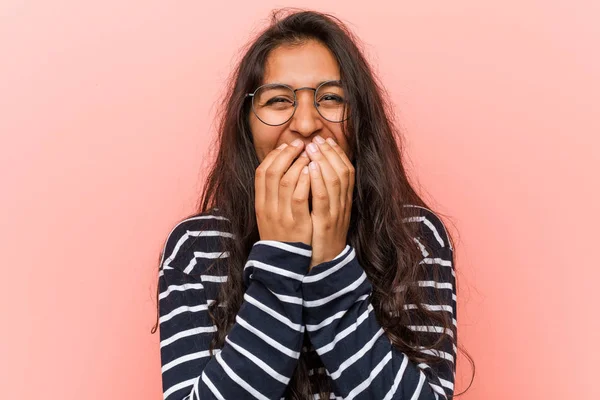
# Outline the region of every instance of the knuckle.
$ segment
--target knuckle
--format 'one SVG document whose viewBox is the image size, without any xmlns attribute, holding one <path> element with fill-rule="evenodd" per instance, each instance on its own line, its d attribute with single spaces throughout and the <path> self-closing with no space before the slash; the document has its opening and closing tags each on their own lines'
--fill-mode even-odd
<svg viewBox="0 0 600 400">
<path fill-rule="evenodd" d="M 268 168 L 265 172 L 265 177 L 269 179 L 277 176 L 277 172 L 276 170 L 272 168 Z"/>
<path fill-rule="evenodd" d="M 337 176 L 330 179 L 329 180 L 329 184 L 333 187 L 339 187 L 341 184 L 341 180 Z"/>
<path fill-rule="evenodd" d="M 324 229 L 322 230 L 327 231 L 331 229 L 333 225 L 332 224 L 332 223 L 327 220 L 321 224 L 321 229 Z"/>
<path fill-rule="evenodd" d="M 327 192 L 320 191 L 318 192 L 313 193 L 313 196 L 320 200 L 324 200 L 328 199 L 328 195 Z"/>
<path fill-rule="evenodd" d="M 285 177 L 280 180 L 280 186 L 286 188 L 288 188 L 294 186 L 294 182 L 289 178 Z"/>
</svg>

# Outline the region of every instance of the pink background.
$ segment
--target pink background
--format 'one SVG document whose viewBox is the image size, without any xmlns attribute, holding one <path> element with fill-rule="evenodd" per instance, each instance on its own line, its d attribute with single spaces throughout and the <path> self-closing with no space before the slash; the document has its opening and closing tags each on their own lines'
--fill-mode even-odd
<svg viewBox="0 0 600 400">
<path fill-rule="evenodd" d="M 407 139 L 410 169 L 438 210 L 450 216 L 449 227 L 458 232 L 459 336 L 477 362 L 477 378 L 464 399 L 553 399 L 594 398 L 597 388 L 599 324 L 597 302 L 598 257 L 600 142 L 600 1 L 555 1 L 301 1 L 290 3 L 262 0 L 232 2 L 109 0 L 100 2 L 3 0 L 0 4 L 0 154 L 3 272 L 1 297 L 0 384 L 4 399 L 161 399 L 158 336 L 149 333 L 154 322 L 157 257 L 173 223 L 193 210 L 213 125 L 214 105 L 239 49 L 264 22 L 270 9 L 290 4 L 333 12 L 348 22 L 366 44 L 366 51 L 395 103 Z M 465 388 L 470 371 L 465 358 L 459 358 L 458 392 Z"/>
</svg>

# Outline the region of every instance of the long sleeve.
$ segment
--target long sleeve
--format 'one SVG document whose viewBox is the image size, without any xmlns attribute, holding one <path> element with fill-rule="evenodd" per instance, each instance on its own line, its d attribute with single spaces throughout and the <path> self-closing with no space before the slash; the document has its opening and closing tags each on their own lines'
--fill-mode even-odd
<svg viewBox="0 0 600 400">
<path fill-rule="evenodd" d="M 376 318 L 370 299 L 372 286 L 357 259 L 353 247 L 349 245 L 333 260 L 314 266 L 303 280 L 304 316 L 307 331 L 314 347 L 321 359 L 332 382 L 336 395 L 346 399 L 428 399 L 451 398 L 454 388 L 456 346 L 451 339 L 444 339 L 442 351 L 421 350 L 425 353 L 443 358 L 449 362 L 416 365 L 404 354 L 393 347 Z M 435 301 L 434 291 L 438 291 L 443 304 L 427 304 L 426 308 L 439 312 L 452 313 L 452 320 L 456 323 L 455 275 L 453 269 L 453 252 L 444 226 L 437 216 L 430 211 L 423 216 L 412 221 L 423 225 L 423 229 L 428 232 L 428 242 L 435 251 L 433 255 L 424 251 L 421 263 L 429 267 L 436 266 L 440 273 L 418 282 L 426 290 L 431 303 Z M 443 328 L 435 326 L 418 325 L 407 327 L 424 335 L 438 336 Z M 404 307 L 409 310 L 416 305 L 409 304 Z"/>
<path fill-rule="evenodd" d="M 206 266 L 216 258 L 225 258 L 227 254 L 217 249 L 215 237 L 231 235 L 217 229 L 197 229 L 197 221 L 191 221 L 175 228 L 166 241 L 164 253 L 167 257 L 163 263 L 159 278 L 159 319 L 163 393 L 164 400 L 233 399 L 251 398 L 280 400 L 294 371 L 301 348 L 304 331 L 302 316 L 301 281 L 310 264 L 311 246 L 298 242 L 258 241 L 253 245 L 244 269 L 244 282 L 246 289 L 243 302 L 223 347 L 213 357 L 209 357 L 209 344 L 216 329 L 208 315 L 208 303 L 214 300 L 217 287 L 228 277 L 211 275 Z"/>
</svg>

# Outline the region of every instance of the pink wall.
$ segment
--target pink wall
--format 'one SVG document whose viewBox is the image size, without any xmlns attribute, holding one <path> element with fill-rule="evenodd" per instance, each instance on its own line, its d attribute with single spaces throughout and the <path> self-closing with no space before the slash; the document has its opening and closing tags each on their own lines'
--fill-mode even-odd
<svg viewBox="0 0 600 400">
<path fill-rule="evenodd" d="M 31 2 L 4 0 L 0 5 L 0 155 L 2 227 L 0 240 L 5 268 L 0 303 L 2 310 L 0 385 L 5 399 L 161 399 L 158 336 L 148 334 L 154 321 L 156 260 L 166 235 L 176 220 L 191 211 L 198 187 L 198 175 L 212 129 L 213 101 L 228 74 L 236 51 L 279 1 L 228 2 L 176 1 Z M 294 3 L 335 13 L 349 22 L 367 44 L 367 51 L 395 103 L 408 139 L 413 174 L 461 233 L 458 245 L 460 338 L 477 361 L 477 380 L 464 399 L 554 399 L 594 397 L 598 362 L 598 318 L 596 288 L 600 190 L 598 186 L 600 131 L 600 3 L 594 0 L 548 1 L 358 2 L 318 0 Z M 459 358 L 459 391 L 465 388 L 468 364 Z"/>
</svg>

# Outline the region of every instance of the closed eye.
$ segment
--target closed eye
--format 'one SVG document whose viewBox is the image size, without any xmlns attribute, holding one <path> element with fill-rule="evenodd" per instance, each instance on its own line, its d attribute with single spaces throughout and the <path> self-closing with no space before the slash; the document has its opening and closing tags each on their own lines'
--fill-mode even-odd
<svg viewBox="0 0 600 400">
<path fill-rule="evenodd" d="M 264 104 L 269 105 L 271 105 L 277 103 L 287 103 L 292 104 L 294 103 L 290 100 L 286 98 L 279 97 L 275 97 L 275 98 L 270 99 Z"/>
</svg>

